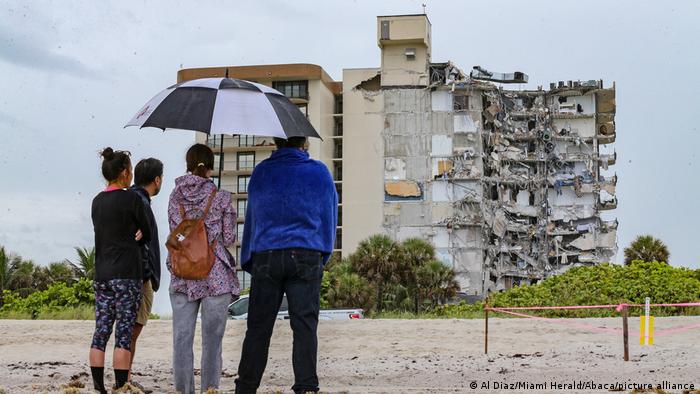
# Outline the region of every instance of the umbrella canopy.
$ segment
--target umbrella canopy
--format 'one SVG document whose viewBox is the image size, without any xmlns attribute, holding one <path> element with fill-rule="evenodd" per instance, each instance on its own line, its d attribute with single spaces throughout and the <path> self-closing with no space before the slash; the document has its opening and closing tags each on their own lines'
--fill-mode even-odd
<svg viewBox="0 0 700 394">
<path fill-rule="evenodd" d="M 177 84 L 165 89 L 145 104 L 125 126 L 152 127 L 163 129 L 179 129 L 199 131 L 212 135 L 243 135 L 268 136 L 284 138 L 295 137 L 320 137 L 308 120 L 298 107 L 279 91 L 258 83 L 230 78 L 203 78 Z"/>
</svg>

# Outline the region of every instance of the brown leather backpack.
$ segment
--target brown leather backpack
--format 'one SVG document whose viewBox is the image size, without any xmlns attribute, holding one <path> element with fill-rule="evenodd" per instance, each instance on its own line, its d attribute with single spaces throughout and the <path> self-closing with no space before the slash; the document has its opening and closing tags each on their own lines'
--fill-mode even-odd
<svg viewBox="0 0 700 394">
<path fill-rule="evenodd" d="M 211 194 L 203 215 L 201 219 L 186 219 L 186 214 L 182 203 L 179 208 L 182 221 L 169 235 L 167 239 L 166 246 L 169 253 L 172 273 L 177 277 L 184 279 L 199 280 L 207 278 L 215 262 L 215 258 L 214 249 L 216 245 L 216 241 L 211 245 L 209 244 L 205 224 L 205 220 L 208 214 L 216 194 L 216 189 Z"/>
</svg>

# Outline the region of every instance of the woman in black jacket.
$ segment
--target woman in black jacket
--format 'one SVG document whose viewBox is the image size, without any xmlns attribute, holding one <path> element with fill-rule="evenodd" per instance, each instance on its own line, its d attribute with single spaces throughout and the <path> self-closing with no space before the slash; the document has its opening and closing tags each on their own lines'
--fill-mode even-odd
<svg viewBox="0 0 700 394">
<path fill-rule="evenodd" d="M 148 241 L 151 232 L 142 201 L 138 195 L 127 190 L 133 177 L 129 153 L 106 148 L 103 152 L 102 173 L 109 185 L 92 200 L 92 218 L 95 235 L 95 249 L 96 253 L 94 286 L 95 296 L 96 326 L 92 341 L 89 357 L 94 386 L 100 393 L 107 393 L 104 383 L 104 369 L 105 349 L 113 328 L 115 327 L 115 347 L 113 357 L 113 364 L 117 389 L 121 387 L 127 382 L 131 355 L 131 338 L 141 296 L 143 270 L 139 244 Z"/>
</svg>

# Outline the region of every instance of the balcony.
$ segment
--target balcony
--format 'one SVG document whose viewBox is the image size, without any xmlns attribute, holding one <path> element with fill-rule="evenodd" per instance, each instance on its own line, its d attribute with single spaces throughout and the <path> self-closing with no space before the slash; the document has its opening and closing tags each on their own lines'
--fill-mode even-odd
<svg viewBox="0 0 700 394">
<path fill-rule="evenodd" d="M 236 136 L 224 136 L 223 143 L 223 153 L 236 153 L 242 151 L 259 151 L 270 152 L 276 149 L 273 138 L 271 137 Z M 209 146 L 217 155 L 221 150 L 221 136 L 216 135 L 207 137 L 206 145 Z"/>
<path fill-rule="evenodd" d="M 614 197 L 612 200 L 599 203 L 599 210 L 604 211 L 609 210 L 613 210 L 617 208 L 618 202 L 617 197 Z"/>
</svg>

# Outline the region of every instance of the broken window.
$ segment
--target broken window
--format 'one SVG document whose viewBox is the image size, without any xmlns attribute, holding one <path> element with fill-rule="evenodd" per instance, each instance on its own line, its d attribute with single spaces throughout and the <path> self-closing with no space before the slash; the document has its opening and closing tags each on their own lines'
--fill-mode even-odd
<svg viewBox="0 0 700 394">
<path fill-rule="evenodd" d="M 453 110 L 456 111 L 465 111 L 469 109 L 468 100 L 469 96 L 465 95 L 454 95 L 453 98 Z"/>
</svg>

